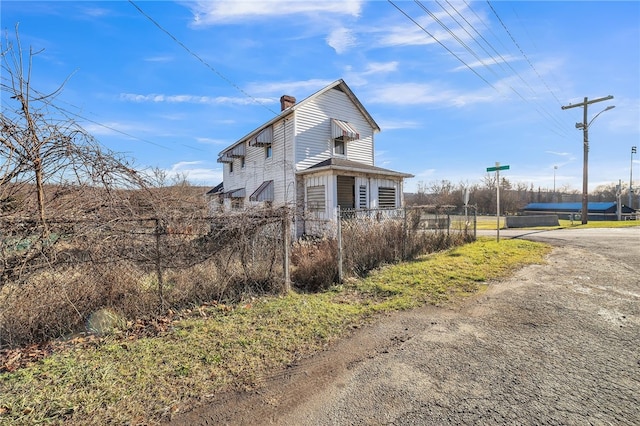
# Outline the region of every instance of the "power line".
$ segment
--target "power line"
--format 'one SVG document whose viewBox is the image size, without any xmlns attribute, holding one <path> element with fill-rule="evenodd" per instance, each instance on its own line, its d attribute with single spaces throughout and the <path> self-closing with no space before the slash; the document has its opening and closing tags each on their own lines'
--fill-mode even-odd
<svg viewBox="0 0 640 426">
<path fill-rule="evenodd" d="M 133 0 L 129 0 L 129 3 L 133 5 L 138 11 L 158 28 L 172 39 L 176 43 L 191 55 L 222 79 L 245 96 L 251 99 L 256 103 L 260 105 L 272 113 L 277 116 L 279 114 L 249 94 L 212 66 L 203 59 L 196 53 L 191 50 L 183 43 L 140 8 Z"/>
<path fill-rule="evenodd" d="M 467 23 L 475 33 L 479 37 L 500 57 L 501 62 L 499 62 L 483 47 L 481 43 L 466 30 L 463 25 L 458 22 L 440 3 L 436 0 L 436 1 L 454 20 L 459 26 L 465 30 L 469 36 L 473 38 L 476 42 L 491 58 L 495 63 L 499 65 L 502 70 L 506 71 L 502 63 L 506 64 L 509 68 L 530 91 L 537 99 L 538 95 L 536 91 L 521 75 L 494 47 L 455 7 L 447 0 L 447 4 Z M 563 127 L 562 122 L 547 109 L 541 106 L 546 116 L 553 121 L 557 128 L 563 131 L 565 138 L 568 134 L 567 130 Z M 472 11 L 478 20 L 484 23 L 484 22 L 472 8 L 468 3 L 467 8 Z M 517 93 L 514 88 L 509 85 L 512 90 Z M 484 24 L 486 29 L 490 28 L 485 24 Z M 538 112 L 542 114 L 539 110 Z"/>
<path fill-rule="evenodd" d="M 518 21 L 524 30 L 529 40 L 535 49 L 539 49 L 538 48 L 534 39 L 532 38 L 519 15 L 518 14 L 515 8 L 511 7 Z M 551 93 L 555 97 L 553 90 L 552 90 L 547 87 L 547 88 Z M 550 76 L 555 77 L 553 74 Z M 558 100 L 557 96 L 555 100 Z"/>
<path fill-rule="evenodd" d="M 461 45 L 480 63 L 497 77 L 498 77 L 497 73 L 486 64 L 480 56 L 479 56 L 459 37 L 433 13 L 423 4 L 419 1 L 414 1 L 435 21 Z M 445 10 L 447 13 L 449 12 Z"/>
<path fill-rule="evenodd" d="M 451 50 L 439 40 L 431 33 L 392 1 L 390 0 L 386 0 L 410 20 L 424 32 L 428 35 L 441 46 L 449 52 L 453 56 L 481 79 L 488 85 L 494 89 L 498 94 L 500 91 L 474 69 L 470 66 L 461 58 Z"/>
<path fill-rule="evenodd" d="M 498 74 L 482 59 L 443 22 L 439 19 L 424 5 L 418 1 L 414 0 L 416 4 L 446 31 L 488 70 L 498 77 Z M 389 0 L 389 2 L 414 23 L 463 64 L 486 83 L 500 94 L 498 89 L 450 49 L 434 35 L 428 31 L 407 13 L 401 8 Z M 551 123 L 558 127 L 561 131 L 564 130 L 556 118 L 551 115 L 548 111 L 542 111 L 538 106 L 533 104 L 511 85 L 507 83 L 506 86 L 518 96 L 523 102 L 527 103 L 539 114 L 544 118 L 551 120 Z M 482 46 L 475 37 L 471 36 L 461 23 L 454 18 L 448 10 L 438 3 L 453 20 L 481 47 Z M 501 57 L 502 59 L 532 92 L 535 96 L 535 91 L 517 72 L 505 59 Z M 566 130 L 564 135 L 560 134 L 551 127 L 549 130 L 561 137 L 566 137 Z M 465 20 L 478 35 L 480 33 L 465 19 Z M 495 63 L 499 63 L 493 56 L 489 54 Z M 457 10 L 455 11 L 462 16 Z M 491 47 L 495 50 L 488 42 Z"/>
<path fill-rule="evenodd" d="M 543 83 L 547 89 L 556 100 L 560 106 L 562 104 L 556 96 L 551 90 L 547 84 L 528 57 L 522 49 L 506 26 L 493 7 L 490 1 L 487 0 L 487 3 L 493 12 L 496 17 L 503 27 L 513 42 L 518 48 L 530 66 Z"/>
</svg>

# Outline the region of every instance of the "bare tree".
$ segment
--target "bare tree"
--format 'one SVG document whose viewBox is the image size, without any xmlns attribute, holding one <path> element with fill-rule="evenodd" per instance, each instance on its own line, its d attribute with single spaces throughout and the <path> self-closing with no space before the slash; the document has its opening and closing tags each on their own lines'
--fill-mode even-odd
<svg viewBox="0 0 640 426">
<path fill-rule="evenodd" d="M 105 149 L 61 108 L 56 107 L 53 102 L 63 89 L 65 82 L 50 93 L 42 93 L 33 87 L 31 77 L 34 58 L 43 51 L 24 51 L 20 43 L 17 25 L 14 44 L 7 35 L 2 46 L 1 60 L 2 76 L 1 84 L 2 110 L 0 117 L 0 207 L 0 211 L 26 214 L 36 210 L 43 237 L 48 235 L 48 219 L 53 212 L 49 212 L 48 207 L 57 205 L 52 201 L 63 194 L 67 194 L 66 200 L 74 199 L 72 203 L 63 203 L 65 214 L 72 214 L 78 211 L 97 208 L 96 204 L 103 204 L 125 188 L 146 186 L 145 179 L 137 173 L 127 159 Z M 99 188 L 99 194 L 92 190 Z"/>
<path fill-rule="evenodd" d="M 2 41 L 1 53 L 0 176 L 0 268 L 0 283 L 28 276 L 30 271 L 53 267 L 55 263 L 72 256 L 70 246 L 77 252 L 80 244 L 70 244 L 71 240 L 91 243 L 93 247 L 100 247 L 105 238 L 100 230 L 110 222 L 122 218 L 136 218 L 139 204 L 153 205 L 153 194 L 149 191 L 144 173 L 138 173 L 127 158 L 104 148 L 63 109 L 53 104 L 66 82 L 47 94 L 34 88 L 31 78 L 34 60 L 41 51 L 22 50 L 16 26 L 15 43 L 7 35 Z M 65 244 L 56 244 L 64 240 Z"/>
</svg>

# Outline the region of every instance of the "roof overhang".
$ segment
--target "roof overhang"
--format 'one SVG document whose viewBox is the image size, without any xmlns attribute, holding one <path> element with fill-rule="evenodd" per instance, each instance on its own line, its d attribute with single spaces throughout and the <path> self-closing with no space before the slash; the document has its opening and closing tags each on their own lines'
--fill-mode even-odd
<svg viewBox="0 0 640 426">
<path fill-rule="evenodd" d="M 298 175 L 305 175 L 330 171 L 364 174 L 374 176 L 396 178 L 412 178 L 414 175 L 368 165 L 348 160 L 334 158 L 330 158 L 306 169 L 297 172 Z"/>
<path fill-rule="evenodd" d="M 360 139 L 360 135 L 354 126 L 350 123 L 345 121 L 331 118 L 331 122 L 332 138 L 337 139 L 344 141 L 351 141 Z"/>
<path fill-rule="evenodd" d="M 274 201 L 274 180 L 270 180 L 262 183 L 253 193 L 250 197 L 250 201 Z"/>
<path fill-rule="evenodd" d="M 241 188 L 232 190 L 229 191 L 224 193 L 224 197 L 227 198 L 243 198 L 247 195 L 246 194 L 245 188 Z"/>
</svg>

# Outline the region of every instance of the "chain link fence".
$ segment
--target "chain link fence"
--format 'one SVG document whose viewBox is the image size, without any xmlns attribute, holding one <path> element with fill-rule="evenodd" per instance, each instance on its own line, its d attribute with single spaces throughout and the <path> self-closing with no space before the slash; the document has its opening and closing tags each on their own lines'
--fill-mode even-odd
<svg viewBox="0 0 640 426">
<path fill-rule="evenodd" d="M 382 264 L 412 259 L 422 254 L 430 253 L 476 240 L 475 213 L 471 217 L 455 213 L 448 207 L 423 206 L 393 209 L 338 210 L 340 219 L 337 234 L 339 279 L 341 280 L 345 273 L 354 273 L 361 276 Z"/>
<path fill-rule="evenodd" d="M 339 212 L 340 220 L 323 228 L 335 231 L 320 237 L 306 237 L 290 242 L 297 225 L 288 208 L 242 211 L 211 217 L 187 217 L 121 218 L 101 221 L 97 218 L 65 220 L 61 218 L 48 221 L 46 233 L 35 218 L 0 217 L 0 348 L 44 341 L 91 328 L 91 319 L 96 313 L 106 309 L 124 322 L 144 318 L 152 321 L 168 311 L 212 301 L 231 303 L 266 294 L 280 294 L 289 291 L 292 283 L 299 289 L 314 291 L 326 288 L 348 275 L 361 276 L 381 265 L 397 262 L 465 243 L 476 238 L 468 219 L 434 207 L 345 211 Z"/>
<path fill-rule="evenodd" d="M 94 220 L 52 220 L 48 222 L 46 237 L 38 221 L 27 218 L 0 217 L 0 346 L 30 343 L 64 335 L 82 329 L 91 315 L 100 309 L 108 308 L 125 318 L 149 318 L 167 311 L 206 301 L 234 301 L 260 294 L 284 292 L 288 289 L 289 213 L 284 210 L 253 211 L 223 216 L 196 218 L 142 218 L 110 220 L 102 223 Z"/>
</svg>

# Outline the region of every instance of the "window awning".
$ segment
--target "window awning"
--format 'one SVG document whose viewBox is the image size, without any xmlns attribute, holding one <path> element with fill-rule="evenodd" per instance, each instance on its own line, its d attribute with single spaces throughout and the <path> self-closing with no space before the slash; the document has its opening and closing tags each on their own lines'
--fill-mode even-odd
<svg viewBox="0 0 640 426">
<path fill-rule="evenodd" d="M 253 193 L 250 197 L 251 201 L 274 201 L 274 187 L 273 180 L 269 180 L 262 183 Z"/>
<path fill-rule="evenodd" d="M 336 119 L 331 119 L 332 131 L 332 139 L 339 139 L 345 141 L 350 141 L 360 139 L 360 135 L 353 125 L 345 121 L 340 120 Z"/>
<path fill-rule="evenodd" d="M 269 126 L 261 131 L 258 135 L 251 139 L 249 143 L 250 146 L 265 146 L 273 144 L 273 127 Z"/>
<path fill-rule="evenodd" d="M 225 193 L 224 196 L 226 198 L 243 198 L 247 195 L 246 194 L 245 188 L 241 188 L 239 189 L 231 190 Z"/>
<path fill-rule="evenodd" d="M 232 163 L 234 159 L 233 158 L 233 157 L 228 156 L 227 153 L 224 153 L 224 154 L 218 157 L 217 162 L 222 163 Z"/>
<path fill-rule="evenodd" d="M 240 143 L 231 149 L 226 152 L 226 154 L 232 157 L 244 157 L 246 154 L 245 145 L 244 143 Z"/>
</svg>

